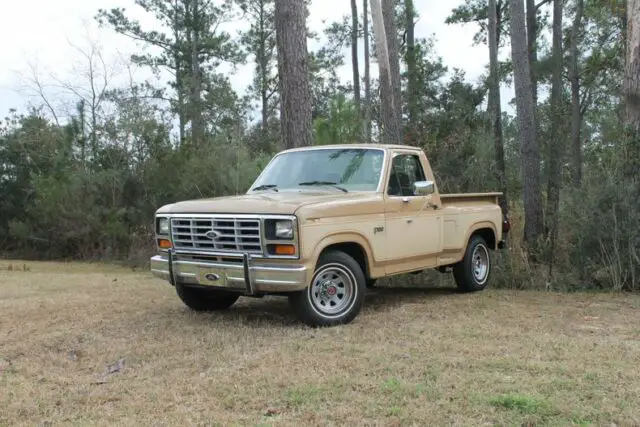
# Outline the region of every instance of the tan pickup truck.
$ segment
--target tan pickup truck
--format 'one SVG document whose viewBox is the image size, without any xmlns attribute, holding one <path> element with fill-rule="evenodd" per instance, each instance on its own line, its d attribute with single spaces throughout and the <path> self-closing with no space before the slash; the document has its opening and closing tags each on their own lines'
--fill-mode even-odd
<svg viewBox="0 0 640 427">
<path fill-rule="evenodd" d="M 477 291 L 486 288 L 490 276 L 492 251 L 503 247 L 509 224 L 504 218 L 498 202 L 501 193 L 439 194 L 428 159 L 421 149 L 408 146 L 362 144 L 305 147 L 284 151 L 275 156 L 244 195 L 178 202 L 157 209 L 155 224 L 158 253 L 150 261 L 151 273 L 170 282 L 183 302 L 192 309 L 200 311 L 227 309 L 241 296 L 287 295 L 295 314 L 308 325 L 325 326 L 351 322 L 361 310 L 365 290 L 379 278 L 431 269 L 452 271 L 458 287 L 465 291 Z"/>
</svg>

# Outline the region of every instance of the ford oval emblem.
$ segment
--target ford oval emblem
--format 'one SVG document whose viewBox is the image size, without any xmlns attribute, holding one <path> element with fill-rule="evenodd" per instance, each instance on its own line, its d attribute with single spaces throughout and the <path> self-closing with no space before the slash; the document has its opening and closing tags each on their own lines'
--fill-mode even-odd
<svg viewBox="0 0 640 427">
<path fill-rule="evenodd" d="M 205 276 L 206 279 L 210 281 L 216 281 L 220 279 L 220 276 L 214 273 L 207 273 Z"/>
<path fill-rule="evenodd" d="M 214 230 L 210 230 L 205 233 L 205 236 L 213 240 L 215 240 L 222 236 L 220 232 Z"/>
</svg>

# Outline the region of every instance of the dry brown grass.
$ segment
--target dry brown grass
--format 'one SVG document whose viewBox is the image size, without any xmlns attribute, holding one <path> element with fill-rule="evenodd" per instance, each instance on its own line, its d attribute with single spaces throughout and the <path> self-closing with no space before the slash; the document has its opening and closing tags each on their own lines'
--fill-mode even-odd
<svg viewBox="0 0 640 427">
<path fill-rule="evenodd" d="M 29 268 L 7 270 L 8 261 L 0 262 L 0 425 L 366 425 L 520 425 L 527 422 L 538 425 L 631 425 L 640 423 L 640 297 L 616 294 L 570 294 L 493 290 L 466 296 L 444 289 L 418 290 L 377 290 L 367 297 L 365 309 L 352 325 L 316 330 L 300 326 L 292 316 L 284 299 L 242 300 L 227 313 L 197 315 L 187 311 L 167 283 L 151 278 L 148 273 L 92 264 L 25 263 Z M 121 371 L 105 376 L 105 367 L 124 358 Z"/>
</svg>

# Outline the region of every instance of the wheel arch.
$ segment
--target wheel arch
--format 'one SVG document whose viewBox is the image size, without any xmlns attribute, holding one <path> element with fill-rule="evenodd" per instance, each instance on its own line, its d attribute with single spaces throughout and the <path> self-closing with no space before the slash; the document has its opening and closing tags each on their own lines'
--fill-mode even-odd
<svg viewBox="0 0 640 427">
<path fill-rule="evenodd" d="M 470 241 L 474 236 L 478 236 L 482 237 L 485 241 L 490 250 L 496 250 L 498 245 L 496 228 L 493 223 L 487 222 L 480 222 L 475 224 L 470 227 L 466 240 L 466 245 L 468 245 Z"/>
<path fill-rule="evenodd" d="M 316 268 L 321 256 L 328 251 L 333 250 L 342 251 L 355 259 L 362 269 L 366 279 L 370 278 L 372 261 L 371 248 L 366 238 L 361 235 L 354 233 L 341 233 L 325 237 L 317 246 L 314 256 L 314 269 Z"/>
</svg>

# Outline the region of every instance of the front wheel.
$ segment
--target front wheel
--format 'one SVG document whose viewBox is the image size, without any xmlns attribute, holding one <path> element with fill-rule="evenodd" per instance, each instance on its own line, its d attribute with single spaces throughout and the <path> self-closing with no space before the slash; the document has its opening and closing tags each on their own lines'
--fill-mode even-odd
<svg viewBox="0 0 640 427">
<path fill-rule="evenodd" d="M 212 289 L 205 289 L 186 286 L 184 284 L 176 283 L 176 290 L 179 297 L 186 306 L 195 311 L 208 311 L 223 310 L 228 308 L 234 304 L 239 298 L 239 294 L 230 293 L 223 291 Z"/>
<path fill-rule="evenodd" d="M 490 251 L 484 239 L 480 236 L 476 235 L 471 238 L 465 252 L 464 258 L 452 268 L 455 281 L 459 289 L 465 292 L 473 292 L 483 290 L 487 285 L 491 270 L 491 260 Z"/>
<path fill-rule="evenodd" d="M 297 292 L 289 296 L 289 301 L 298 318 L 310 326 L 331 326 L 349 323 L 355 319 L 362 307 L 366 284 L 366 278 L 360 265 L 351 256 L 339 251 L 329 251 L 321 256 L 311 283 L 305 290 Z"/>
</svg>

